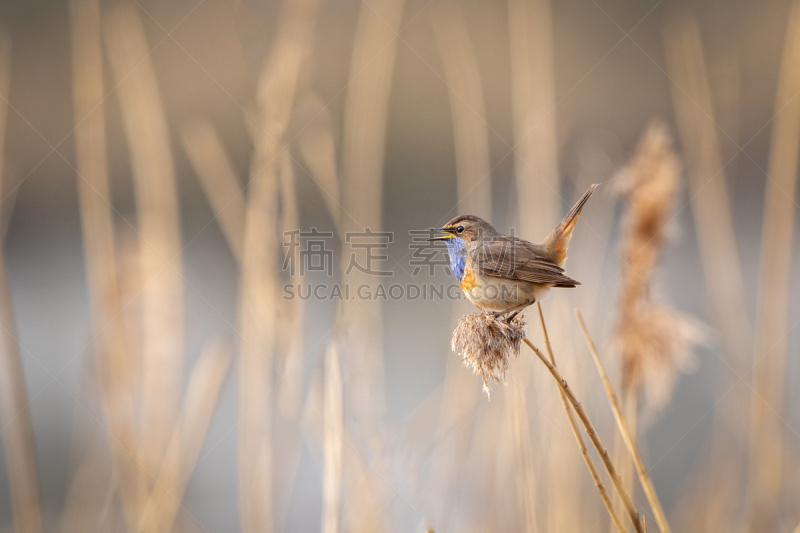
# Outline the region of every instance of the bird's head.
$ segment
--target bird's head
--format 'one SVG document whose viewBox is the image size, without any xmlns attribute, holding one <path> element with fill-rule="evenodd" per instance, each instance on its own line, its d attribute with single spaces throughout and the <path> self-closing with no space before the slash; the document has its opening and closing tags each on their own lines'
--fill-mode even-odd
<svg viewBox="0 0 800 533">
<path fill-rule="evenodd" d="M 440 228 L 432 228 L 432 230 L 444 233 L 429 240 L 447 240 L 455 238 L 461 239 L 467 243 L 473 241 L 492 237 L 499 234 L 492 225 L 477 216 L 469 215 L 459 215 L 451 220 Z"/>
</svg>

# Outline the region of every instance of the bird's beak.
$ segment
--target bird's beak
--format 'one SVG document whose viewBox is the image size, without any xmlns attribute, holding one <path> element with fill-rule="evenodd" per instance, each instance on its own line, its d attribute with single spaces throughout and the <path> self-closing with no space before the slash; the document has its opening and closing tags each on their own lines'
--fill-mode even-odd
<svg viewBox="0 0 800 533">
<path fill-rule="evenodd" d="M 446 234 L 444 235 L 440 235 L 426 240 L 430 241 L 447 240 L 452 238 L 455 236 L 451 233 L 446 231 L 441 228 L 429 228 L 429 231 L 442 232 Z"/>
</svg>

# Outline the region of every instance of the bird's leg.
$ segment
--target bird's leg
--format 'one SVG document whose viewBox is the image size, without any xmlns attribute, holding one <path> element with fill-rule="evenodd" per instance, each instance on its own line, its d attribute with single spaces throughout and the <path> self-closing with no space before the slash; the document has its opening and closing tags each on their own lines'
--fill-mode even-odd
<svg viewBox="0 0 800 533">
<path fill-rule="evenodd" d="M 535 300 L 531 300 L 531 301 L 512 307 L 503 311 L 497 312 L 493 314 L 496 319 L 505 314 L 514 312 L 512 314 L 506 316 L 505 321 L 510 323 L 523 309 L 535 303 Z"/>
</svg>

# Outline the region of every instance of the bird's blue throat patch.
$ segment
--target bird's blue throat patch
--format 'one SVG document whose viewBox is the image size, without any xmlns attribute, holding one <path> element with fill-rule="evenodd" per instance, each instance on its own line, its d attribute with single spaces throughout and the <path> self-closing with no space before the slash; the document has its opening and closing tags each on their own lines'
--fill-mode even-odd
<svg viewBox="0 0 800 533">
<path fill-rule="evenodd" d="M 466 241 L 460 238 L 454 237 L 445 241 L 447 246 L 451 270 L 455 278 L 456 278 L 460 281 L 463 279 L 465 270 L 466 259 L 462 251 Z"/>
</svg>

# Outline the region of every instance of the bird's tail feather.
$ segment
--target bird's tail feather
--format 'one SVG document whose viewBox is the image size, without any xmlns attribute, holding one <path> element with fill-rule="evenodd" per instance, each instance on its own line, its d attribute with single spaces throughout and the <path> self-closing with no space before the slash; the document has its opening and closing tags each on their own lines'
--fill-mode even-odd
<svg viewBox="0 0 800 533">
<path fill-rule="evenodd" d="M 588 189 L 545 240 L 543 244 L 553 257 L 552 260 L 562 267 L 566 260 L 566 255 L 572 232 L 576 224 L 582 209 L 589 198 L 599 184 L 592 184 Z"/>
</svg>

